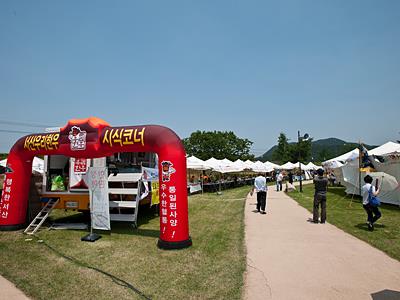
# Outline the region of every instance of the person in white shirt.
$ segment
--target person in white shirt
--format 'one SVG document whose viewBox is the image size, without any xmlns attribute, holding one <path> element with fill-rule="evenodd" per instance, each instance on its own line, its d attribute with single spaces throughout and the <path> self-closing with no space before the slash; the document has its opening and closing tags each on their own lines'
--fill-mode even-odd
<svg viewBox="0 0 400 300">
<path fill-rule="evenodd" d="M 260 174 L 258 174 L 258 175 L 255 179 L 253 188 L 252 189 L 251 194 L 252 196 L 255 190 L 257 194 L 257 211 L 262 213 L 260 214 L 266 214 L 265 209 L 266 211 L 266 204 L 267 190 L 268 190 L 266 182 L 266 178 Z"/>
<path fill-rule="evenodd" d="M 277 191 L 282 191 L 282 184 L 284 176 L 283 171 L 281 171 L 278 175 L 276 181 L 277 179 Z"/>
<path fill-rule="evenodd" d="M 366 175 L 364 178 L 365 185 L 362 187 L 361 192 L 363 199 L 363 207 L 367 213 L 367 222 L 368 228 L 371 232 L 375 229 L 373 224 L 381 217 L 381 213 L 379 210 L 377 206 L 372 206 L 369 202 L 370 194 L 375 196 L 379 194 L 380 190 L 379 187 L 377 190 L 372 184 L 373 179 L 370 175 Z"/>
</svg>

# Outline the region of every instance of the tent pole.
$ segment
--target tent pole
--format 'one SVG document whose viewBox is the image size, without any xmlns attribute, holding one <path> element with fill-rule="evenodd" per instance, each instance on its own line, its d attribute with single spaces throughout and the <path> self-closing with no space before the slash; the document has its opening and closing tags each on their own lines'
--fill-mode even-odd
<svg viewBox="0 0 400 300">
<path fill-rule="evenodd" d="M 204 170 L 202 170 L 201 183 L 202 192 L 202 196 L 203 196 L 203 192 L 204 178 Z"/>
<path fill-rule="evenodd" d="M 358 191 L 359 189 L 359 194 L 361 197 L 361 158 L 362 160 L 361 155 L 361 142 L 359 139 L 359 157 L 358 161 L 359 165 L 358 167 L 359 179 L 359 188 Z"/>
</svg>

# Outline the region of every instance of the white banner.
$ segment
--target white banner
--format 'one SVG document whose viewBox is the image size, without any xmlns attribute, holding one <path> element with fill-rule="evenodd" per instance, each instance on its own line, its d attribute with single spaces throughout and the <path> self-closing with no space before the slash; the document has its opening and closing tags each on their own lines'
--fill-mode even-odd
<svg viewBox="0 0 400 300">
<path fill-rule="evenodd" d="M 108 179 L 108 173 L 106 167 L 90 167 L 88 171 L 89 179 L 88 181 L 90 198 L 91 202 L 91 223 L 93 229 L 107 230 L 111 230 L 110 222 L 109 209 Z"/>
<path fill-rule="evenodd" d="M 152 182 L 157 181 L 159 180 L 158 171 L 158 170 L 159 169 L 155 168 L 142 167 L 142 181 L 148 181 Z"/>
<path fill-rule="evenodd" d="M 189 183 L 189 190 L 190 194 L 197 192 L 202 190 L 201 185 L 200 183 L 194 183 L 196 184 L 191 183 L 190 185 Z"/>
<path fill-rule="evenodd" d="M 79 191 L 87 191 L 88 188 L 87 183 L 88 179 L 87 176 L 87 172 L 90 165 L 90 159 L 82 158 L 70 158 L 70 165 L 69 180 L 70 190 Z"/>
</svg>

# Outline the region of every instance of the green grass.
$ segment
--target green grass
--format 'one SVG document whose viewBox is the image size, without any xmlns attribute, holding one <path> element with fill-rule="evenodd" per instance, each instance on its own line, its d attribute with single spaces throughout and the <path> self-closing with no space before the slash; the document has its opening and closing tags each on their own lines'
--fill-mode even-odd
<svg viewBox="0 0 400 300">
<path fill-rule="evenodd" d="M 329 187 L 327 195 L 327 221 L 335 226 L 385 252 L 395 259 L 400 260 L 400 208 L 397 206 L 382 204 L 380 208 L 382 216 L 375 225 L 375 231 L 369 232 L 366 223 L 366 213 L 362 206 L 361 197 L 356 197 L 346 196 L 344 187 Z M 312 212 L 314 188 L 312 184 L 303 186 L 303 193 L 289 193 L 287 194 L 298 202 L 298 203 Z"/>
<path fill-rule="evenodd" d="M 185 249 L 169 251 L 158 249 L 156 245 L 159 233 L 159 218 L 151 211 L 139 211 L 139 229 L 135 230 L 126 223 L 112 224 L 112 234 L 101 233 L 102 238 L 94 243 L 81 242 L 80 238 L 88 231 L 70 230 L 41 230 L 36 236 L 45 242 L 40 243 L 35 237 L 32 241 L 24 241 L 29 237 L 19 232 L 0 232 L 0 273 L 14 283 L 29 296 L 36 299 L 143 299 L 138 294 L 125 286 L 127 282 L 151 299 L 242 299 L 243 277 L 245 269 L 244 226 L 244 208 L 245 198 L 250 186 L 225 191 L 219 196 L 215 194 L 194 195 L 189 197 L 189 212 L 190 232 L 194 246 Z M 82 216 L 78 213 L 65 213 L 61 211 L 53 211 L 52 219 L 64 222 L 68 220 L 81 221 Z M 106 272 L 116 277 L 114 280 L 100 271 Z"/>
</svg>

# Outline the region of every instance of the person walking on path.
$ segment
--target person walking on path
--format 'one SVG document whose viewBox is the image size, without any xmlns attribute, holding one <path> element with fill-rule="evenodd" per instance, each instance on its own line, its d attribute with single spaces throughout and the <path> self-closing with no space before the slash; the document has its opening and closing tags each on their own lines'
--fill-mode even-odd
<svg viewBox="0 0 400 300">
<path fill-rule="evenodd" d="M 381 213 L 378 208 L 377 206 L 372 206 L 369 202 L 371 195 L 376 196 L 380 193 L 380 188 L 373 186 L 372 185 L 373 178 L 369 175 L 366 175 L 364 178 L 365 185 L 363 186 L 361 191 L 363 199 L 363 207 L 364 209 L 367 213 L 367 222 L 368 228 L 371 232 L 375 229 L 373 224 L 381 217 Z"/>
<path fill-rule="evenodd" d="M 278 174 L 277 179 L 277 191 L 282 191 L 282 187 L 283 175 L 283 171 L 282 171 Z"/>
<path fill-rule="evenodd" d="M 266 205 L 267 189 L 266 178 L 260 174 L 258 174 L 258 175 L 255 179 L 253 188 L 252 189 L 251 194 L 252 196 L 255 190 L 257 194 L 257 211 L 262 213 L 260 214 L 266 214 L 265 209 L 266 211 Z"/>
<path fill-rule="evenodd" d="M 293 173 L 290 171 L 289 170 L 288 176 L 288 180 L 290 184 L 293 184 Z"/>
<path fill-rule="evenodd" d="M 313 208 L 313 221 L 314 223 L 318 223 L 319 219 L 319 206 L 321 206 L 321 218 L 320 222 L 323 224 L 326 220 L 326 195 L 328 183 L 328 179 L 325 177 L 323 177 L 324 171 L 323 169 L 318 169 L 317 172 L 318 176 L 313 180 L 315 186 L 315 190 Z"/>
</svg>

